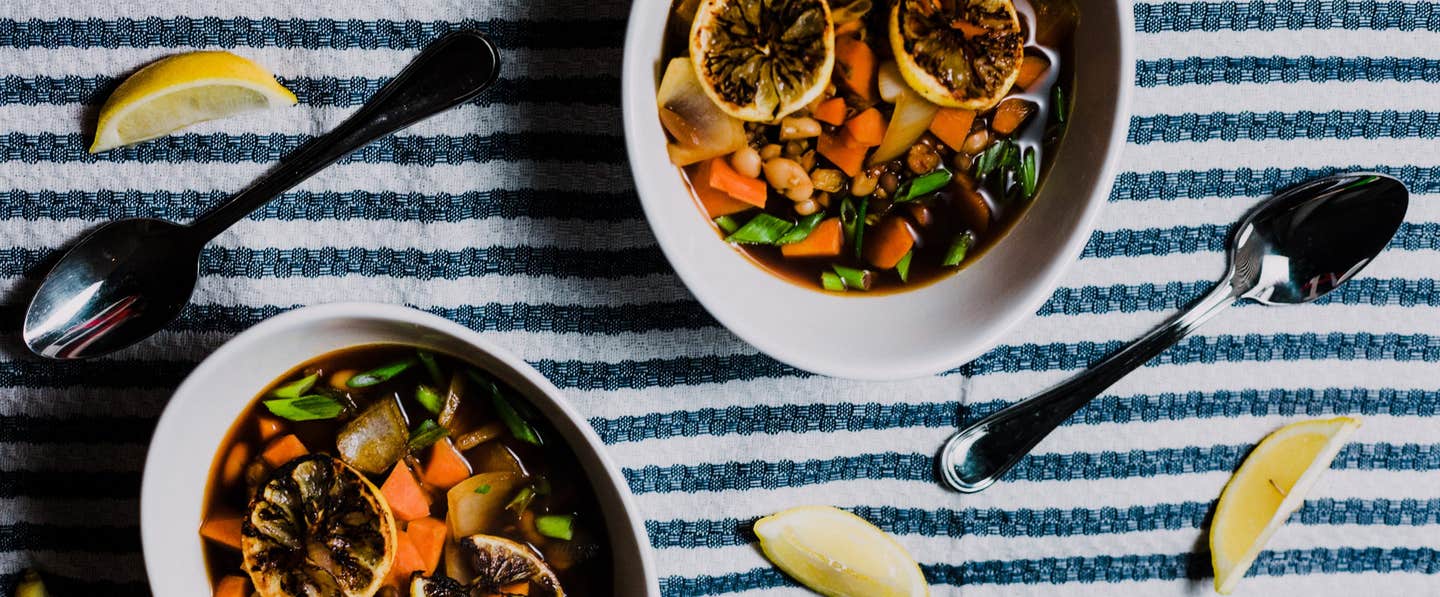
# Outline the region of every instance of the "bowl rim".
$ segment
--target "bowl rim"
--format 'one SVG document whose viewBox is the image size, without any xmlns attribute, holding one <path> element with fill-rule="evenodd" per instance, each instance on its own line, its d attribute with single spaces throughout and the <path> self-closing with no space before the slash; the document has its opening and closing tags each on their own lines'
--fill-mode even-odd
<svg viewBox="0 0 1440 597">
<path fill-rule="evenodd" d="M 177 548 L 155 520 L 170 520 L 153 510 L 161 494 L 176 489 L 162 485 L 150 468 L 158 463 L 157 452 L 165 448 L 164 443 L 194 444 L 194 440 L 184 436 L 179 413 L 181 404 L 201 399 L 205 393 L 197 385 L 212 372 L 233 365 L 260 342 L 279 332 L 327 320 L 358 319 L 422 327 L 471 347 L 479 355 L 496 362 L 537 390 L 561 416 L 567 419 L 583 440 L 583 446 L 568 440 L 571 450 L 587 452 L 603 469 L 604 481 L 613 488 L 619 506 L 618 511 L 605 511 L 608 529 L 613 521 L 628 531 L 636 545 L 639 570 L 625 571 L 642 575 L 648 595 L 660 595 L 653 549 L 643 525 L 644 520 L 628 485 L 600 439 L 586 419 L 571 406 L 560 389 L 522 359 L 484 338 L 482 334 L 440 316 L 402 305 L 362 302 L 340 302 L 306 306 L 274 316 L 236 335 L 206 357 L 175 390 L 158 420 L 147 451 L 140 492 L 140 525 L 142 554 L 160 554 L 161 550 Z M 153 587 L 155 579 L 173 576 L 177 572 L 148 557 L 143 557 L 146 574 Z"/>
<path fill-rule="evenodd" d="M 674 168 L 667 160 L 662 164 L 641 161 L 656 140 L 641 137 L 642 119 L 650 116 L 642 107 L 647 102 L 654 106 L 653 94 L 639 93 L 648 84 L 658 85 L 653 65 L 646 60 L 665 36 L 664 17 L 651 38 L 638 33 L 654 17 L 655 5 L 640 2 L 633 6 L 628 19 L 621 81 L 623 122 L 628 160 L 640 204 L 661 251 L 684 285 L 713 318 L 735 335 L 772 358 L 805 371 L 841 378 L 883 381 L 915 378 L 949 371 L 978 357 L 996 345 L 1002 337 L 1042 306 L 1080 255 L 1108 198 L 1127 136 L 1134 74 L 1134 36 L 1128 25 L 1133 22 L 1133 7 L 1123 0 L 1075 0 L 1082 6 L 1091 2 L 1111 5 L 1115 17 L 1103 23 L 1116 44 L 1113 66 L 1118 86 L 1110 96 L 1112 124 L 1098 142 L 1104 148 L 1094 163 L 1095 180 L 1073 225 L 1051 235 L 1059 248 L 1034 271 L 1026 273 L 1031 280 L 1018 295 L 1007 296 L 1009 304 L 984 333 L 930 354 L 897 361 L 871 363 L 852 360 L 842 363 L 833 358 L 796 351 L 731 309 L 716 307 L 717 299 L 701 281 L 701 275 L 676 245 L 666 241 L 669 235 L 661 223 L 659 183 L 650 177 L 655 167 Z M 839 300 L 878 302 L 930 292 L 944 284 L 943 280 L 910 291 L 869 297 L 843 297 Z M 1030 217 L 1033 206 L 989 254 L 1005 247 Z M 748 268 L 761 269 L 738 251 L 728 247 Z M 1041 189 L 1041 197 L 1055 198 Z M 820 291 L 804 289 L 820 296 Z M 948 278 L 961 277 L 963 271 Z M 977 269 L 975 263 L 965 269 Z"/>
</svg>

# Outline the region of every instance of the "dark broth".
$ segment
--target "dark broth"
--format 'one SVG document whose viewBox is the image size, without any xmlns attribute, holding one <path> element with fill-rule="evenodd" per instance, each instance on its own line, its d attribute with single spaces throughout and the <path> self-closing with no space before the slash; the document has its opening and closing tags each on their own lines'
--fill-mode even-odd
<svg viewBox="0 0 1440 597">
<path fill-rule="evenodd" d="M 507 433 L 462 452 L 474 474 L 499 471 L 520 472 L 548 488 L 544 495 L 535 495 L 528 509 L 535 517 L 551 514 L 574 515 L 574 538 L 568 541 L 540 536 L 533 528 L 522 528 L 519 515 L 501 521 L 486 532 L 522 543 L 544 558 L 555 571 L 566 594 L 578 597 L 606 596 L 612 593 L 612 569 L 605 526 L 586 475 L 561 437 L 537 415 L 528 418 L 545 441 L 542 447 L 522 441 Z M 275 388 L 307 375 L 319 373 L 316 387 L 340 401 L 354 404 L 346 413 L 359 412 L 376 400 L 398 399 L 412 430 L 423 420 L 435 417 L 414 398 L 417 384 L 432 384 L 426 368 L 418 364 L 380 384 L 364 389 L 334 388 L 328 381 L 337 372 L 367 371 L 386 364 L 415 357 L 415 347 L 385 344 L 356 347 L 326 354 L 302 364 L 267 387 L 235 422 L 216 455 L 207 485 L 205 518 L 245 513 L 251 498 L 246 483 L 224 487 L 219 472 L 234 445 L 248 442 L 256 455 L 264 445 L 259 434 L 261 417 L 274 418 L 262 403 Z M 283 421 L 286 433 L 295 435 L 311 451 L 337 455 L 336 438 L 346 418 L 314 421 Z M 455 414 L 455 430 L 471 430 L 500 421 L 497 413 L 472 382 Z M 213 582 L 227 575 L 244 575 L 240 554 L 232 548 L 206 541 L 206 559 Z M 431 488 L 431 517 L 446 520 L 447 503 L 444 489 Z M 440 369 L 448 373 L 475 369 L 456 357 L 434 354 Z M 517 409 L 528 409 L 518 393 L 496 382 Z M 367 475 L 378 488 L 387 475 Z M 449 575 L 443 557 L 436 575 Z M 408 585 L 400 593 L 409 595 Z M 397 517 L 397 527 L 404 527 Z"/>
</svg>

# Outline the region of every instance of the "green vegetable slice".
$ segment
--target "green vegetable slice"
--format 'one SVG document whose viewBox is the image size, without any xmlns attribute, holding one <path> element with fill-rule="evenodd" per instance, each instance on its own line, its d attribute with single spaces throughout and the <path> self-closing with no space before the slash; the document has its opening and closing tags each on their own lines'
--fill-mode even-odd
<svg viewBox="0 0 1440 597">
<path fill-rule="evenodd" d="M 832 269 L 843 281 L 847 289 L 852 289 L 866 291 L 870 290 L 873 282 L 874 275 L 872 271 L 852 268 L 839 265 L 832 265 Z"/>
<path fill-rule="evenodd" d="M 945 254 L 941 265 L 946 267 L 958 265 L 965 259 L 967 253 L 975 241 L 975 237 L 973 233 L 966 231 L 957 235 L 948 248 Z"/>
<path fill-rule="evenodd" d="M 854 254 L 857 259 L 863 259 L 862 253 L 864 232 L 869 200 L 862 198 L 859 202 L 857 217 L 857 224 L 854 231 L 854 236 L 852 240 L 854 248 Z"/>
<path fill-rule="evenodd" d="M 1053 87 L 1054 104 L 1052 109 L 1057 123 L 1064 123 L 1066 119 L 1066 98 L 1063 87 L 1058 84 Z"/>
<path fill-rule="evenodd" d="M 504 395 L 497 384 L 487 378 L 482 374 L 472 369 L 467 371 L 471 379 L 488 389 L 491 397 L 492 406 L 510 432 L 516 439 L 538 446 L 543 445 L 543 440 L 538 432 L 521 414 L 517 409 L 516 405 L 511 403 Z"/>
<path fill-rule="evenodd" d="M 444 399 L 436 390 L 425 384 L 420 384 L 417 386 L 415 398 L 426 410 L 434 414 L 440 413 L 443 407 Z"/>
<path fill-rule="evenodd" d="M 444 385 L 446 378 L 444 377 L 436 359 L 432 353 L 422 350 L 417 351 L 417 357 L 424 367 L 431 378 L 434 386 L 439 386 Z"/>
<path fill-rule="evenodd" d="M 735 232 L 726 237 L 725 241 L 742 244 L 754 244 L 773 245 L 794 227 L 792 223 L 769 214 L 763 213 L 757 215 Z"/>
<path fill-rule="evenodd" d="M 351 388 L 364 388 L 374 386 L 384 382 L 407 370 L 416 363 L 416 359 L 408 359 L 390 363 L 374 369 L 357 374 L 349 379 L 345 384 Z"/>
<path fill-rule="evenodd" d="M 271 396 L 278 398 L 286 398 L 290 399 L 299 398 L 304 395 L 312 389 L 319 377 L 319 373 L 317 372 L 279 387 L 271 392 Z"/>
<path fill-rule="evenodd" d="M 429 447 L 448 435 L 448 431 L 444 428 L 439 426 L 434 420 L 426 419 L 414 430 L 412 430 L 407 446 L 411 452 L 419 451 Z"/>
<path fill-rule="evenodd" d="M 846 243 L 853 243 L 855 238 L 856 230 L 862 223 L 859 219 L 855 206 L 856 198 L 847 196 L 840 202 L 839 215 L 841 221 L 843 236 Z M 865 201 L 862 197 L 858 201 Z"/>
<path fill-rule="evenodd" d="M 948 170 L 942 168 L 919 177 L 908 180 L 897 189 L 895 203 L 900 203 L 914 200 L 934 192 L 942 188 L 953 179 L 953 173 Z"/>
<path fill-rule="evenodd" d="M 305 421 L 331 419 L 338 417 L 344 410 L 343 406 L 338 402 L 328 397 L 320 395 L 308 395 L 303 397 L 266 400 L 262 402 L 272 414 L 291 421 Z"/>
<path fill-rule="evenodd" d="M 526 509 L 537 495 L 536 490 L 531 486 L 526 486 L 517 493 L 504 508 L 511 511 L 518 515 Z"/>
<path fill-rule="evenodd" d="M 833 272 L 821 272 L 821 281 L 822 287 L 826 290 L 836 292 L 842 292 L 846 290 L 845 284 L 842 278 L 837 274 Z"/>
<path fill-rule="evenodd" d="M 809 236 L 824 217 L 824 212 L 817 212 L 817 213 L 801 218 L 790 231 L 777 240 L 775 244 L 780 245 L 795 243 L 802 241 Z"/>
<path fill-rule="evenodd" d="M 719 229 L 728 235 L 737 231 L 740 227 L 739 222 L 733 217 L 729 215 L 716 217 L 713 221 Z"/>
<path fill-rule="evenodd" d="M 1032 198 L 1037 190 L 1038 182 L 1038 168 L 1036 152 L 1033 148 L 1027 148 L 1024 153 L 1024 157 L 1021 162 L 1019 170 L 1019 177 L 1022 193 L 1025 198 Z"/>
<path fill-rule="evenodd" d="M 902 283 L 908 283 L 908 275 L 913 255 L 913 249 L 904 255 L 895 266 L 896 271 L 901 279 Z"/>
<path fill-rule="evenodd" d="M 535 518 L 536 529 L 542 536 L 568 541 L 574 538 L 574 515 L 544 515 Z"/>
</svg>

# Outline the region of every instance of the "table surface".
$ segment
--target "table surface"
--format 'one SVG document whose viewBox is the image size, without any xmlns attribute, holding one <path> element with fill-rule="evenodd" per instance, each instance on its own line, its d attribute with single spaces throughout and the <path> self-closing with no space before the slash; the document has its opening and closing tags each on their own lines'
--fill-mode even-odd
<svg viewBox="0 0 1440 597">
<path fill-rule="evenodd" d="M 1205 517 L 1228 475 L 1253 443 L 1283 422 L 1339 414 L 1359 415 L 1366 422 L 1243 585 L 1252 595 L 1417 594 L 1433 592 L 1440 567 L 1440 443 L 1435 362 L 1440 359 L 1440 214 L 1431 198 L 1440 168 L 1440 9 L 1426 2 L 1215 2 L 1134 4 L 1136 67 L 1133 114 L 1117 181 L 1091 241 L 1049 302 L 990 353 L 950 374 L 900 383 L 861 383 L 807 376 L 762 356 L 717 325 L 674 278 L 641 216 L 624 155 L 618 92 L 626 2 L 564 3 L 551 0 L 354 0 L 344 3 L 91 0 L 87 2 L 11 2 L 0 8 L 0 441 L 0 594 L 31 565 L 52 574 L 57 595 L 146 595 L 138 537 L 138 487 L 148 437 L 172 387 L 204 356 L 234 334 L 273 314 L 306 304 L 355 299 L 410 304 L 473 327 L 533 363 L 556 383 L 607 443 L 642 508 L 665 594 L 803 593 L 760 557 L 748 526 L 755 516 L 815 502 L 849 508 L 898 536 L 935 584 L 935 594 L 1199 595 L 1210 589 Z M 23 302 L 57 250 L 102 221 L 138 215 L 187 221 L 255 178 L 288 150 L 342 120 L 429 40 L 459 26 L 485 30 L 504 53 L 504 78 L 484 98 L 370 146 L 268 206 L 207 248 L 193 305 L 165 332 L 134 350 L 93 362 L 54 364 L 24 354 L 17 334 Z M 1416 193 L 1407 222 L 1390 248 L 1365 274 L 1319 304 L 1292 308 L 1237 307 L 1120 384 L 1062 428 L 997 486 L 977 496 L 950 494 L 933 481 L 932 453 L 951 429 L 1056 382 L 1163 320 L 1219 276 L 1228 225 L 1267 192 L 1314 175 L 1358 167 L 1397 175 Z M 199 48 L 228 48 L 272 68 L 300 98 L 300 106 L 201 125 L 178 135 L 96 156 L 86 154 L 97 106 L 124 73 L 160 56 Z"/>
</svg>

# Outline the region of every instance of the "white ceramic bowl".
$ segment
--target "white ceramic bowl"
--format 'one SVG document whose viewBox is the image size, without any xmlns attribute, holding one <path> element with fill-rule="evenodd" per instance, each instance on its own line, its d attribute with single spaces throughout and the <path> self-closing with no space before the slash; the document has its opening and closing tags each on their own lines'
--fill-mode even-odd
<svg viewBox="0 0 1440 597">
<path fill-rule="evenodd" d="M 1129 89 L 1134 75 L 1131 43 L 1132 11 L 1127 0 L 1077 0 L 1081 16 L 1075 39 L 1075 81 L 1071 119 L 1053 167 L 1031 209 L 1005 239 L 966 270 L 934 284 L 904 293 L 874 296 L 827 294 L 795 285 L 767 273 L 723 242 L 693 202 L 677 168 L 669 164 L 655 100 L 661 64 L 661 48 L 669 1 L 647 0 L 633 4 L 624 53 L 622 89 L 627 147 L 639 197 L 662 250 L 690 291 L 719 322 L 766 354 L 798 368 L 827 375 L 861 379 L 899 379 L 937 373 L 961 365 L 997 344 L 1007 330 L 1037 309 L 1053 291 L 1065 269 L 1076 260 L 1110 188 L 1117 155 L 1128 126 Z"/>
<path fill-rule="evenodd" d="M 615 595 L 660 595 L 647 537 L 625 481 L 603 452 L 603 444 L 586 422 L 565 403 L 559 390 L 521 360 L 496 347 L 471 330 L 437 316 L 400 306 L 360 303 L 312 306 L 277 316 L 235 337 L 202 362 L 177 390 L 160 419 L 148 453 L 141 491 L 141 537 L 151 592 L 158 597 L 193 597 L 211 594 L 199 535 L 205 488 L 212 461 L 227 431 L 254 397 L 272 381 L 306 360 L 340 348 L 375 343 L 404 343 L 456 355 L 495 375 L 524 396 L 546 417 L 574 451 L 593 486 L 608 528 L 615 569 Z"/>
</svg>

